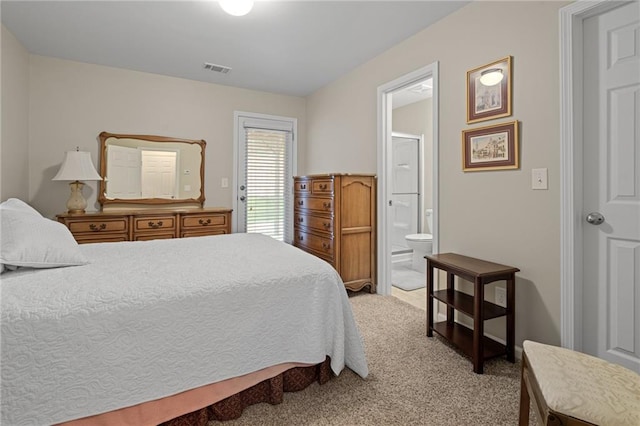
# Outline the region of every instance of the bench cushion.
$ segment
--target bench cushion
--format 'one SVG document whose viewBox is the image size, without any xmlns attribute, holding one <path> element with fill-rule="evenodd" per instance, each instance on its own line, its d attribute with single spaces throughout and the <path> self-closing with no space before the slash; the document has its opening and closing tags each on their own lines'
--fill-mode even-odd
<svg viewBox="0 0 640 426">
<path fill-rule="evenodd" d="M 549 409 L 561 414 L 599 425 L 634 426 L 640 425 L 640 375 L 626 368 L 589 355 L 563 348 L 525 340 L 523 348 L 533 373 Z"/>
</svg>

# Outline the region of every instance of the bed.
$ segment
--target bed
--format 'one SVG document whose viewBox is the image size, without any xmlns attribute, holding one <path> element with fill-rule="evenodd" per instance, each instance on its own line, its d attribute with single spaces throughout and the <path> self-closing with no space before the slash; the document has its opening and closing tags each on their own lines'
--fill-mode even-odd
<svg viewBox="0 0 640 426">
<path fill-rule="evenodd" d="M 0 206 L 2 250 L 0 258 L 4 271 L 0 277 L 2 318 L 1 331 L 2 424 L 105 424 L 121 421 L 120 413 L 133 410 L 136 424 L 156 424 L 203 408 L 225 397 L 291 371 L 300 373 L 317 364 L 316 370 L 339 374 L 345 365 L 364 378 L 369 374 L 363 346 L 341 278 L 327 263 L 294 247 L 260 234 L 240 234 L 155 241 L 75 245 L 68 241 L 65 227 L 50 220 Z M 48 265 L 21 264 L 12 245 L 23 246 L 32 239 L 51 246 L 67 240 L 65 257 L 50 248 L 41 250 Z M 141 411 L 154 412 L 168 411 L 147 421 Z M 52 260 L 73 265 L 50 268 Z M 27 241 L 13 241 L 28 232 Z M 215 386 L 229 384 L 223 392 Z"/>
</svg>

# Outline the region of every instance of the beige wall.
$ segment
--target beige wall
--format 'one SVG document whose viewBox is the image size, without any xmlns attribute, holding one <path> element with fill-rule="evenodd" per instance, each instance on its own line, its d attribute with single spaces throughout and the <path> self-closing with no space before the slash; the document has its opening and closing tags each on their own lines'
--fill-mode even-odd
<svg viewBox="0 0 640 426">
<path fill-rule="evenodd" d="M 519 346 L 524 338 L 555 344 L 560 344 L 559 177 L 559 67 L 558 9 L 567 3 L 538 1 L 534 2 L 474 2 L 401 43 L 307 98 L 308 141 L 307 154 L 307 172 L 376 172 L 377 117 L 376 106 L 377 87 L 410 72 L 439 61 L 439 129 L 440 251 L 461 253 L 518 267 L 516 314 L 516 342 Z M 461 130 L 516 119 L 521 122 L 521 165 L 519 170 L 465 173 L 461 169 Z M 467 126 L 465 118 L 465 72 L 508 55 L 513 56 L 513 117 Z M 541 167 L 549 169 L 549 191 L 531 191 L 531 169 Z M 496 319 L 485 323 L 489 332 L 504 338 L 504 320 Z"/>
<path fill-rule="evenodd" d="M 423 183 L 424 201 L 424 209 L 433 207 L 432 201 L 433 197 L 433 175 L 432 171 L 433 159 L 433 148 L 432 99 L 429 98 L 422 101 L 416 102 L 393 110 L 392 121 L 393 132 L 397 132 L 414 135 L 423 136 L 424 142 L 423 148 L 424 152 L 424 179 Z M 422 230 L 420 232 L 431 232 Z M 424 217 L 421 221 L 424 222 Z"/>
<path fill-rule="evenodd" d="M 205 165 L 205 206 L 232 207 L 232 188 L 221 189 L 221 178 L 226 177 L 232 182 L 233 164 L 233 112 L 237 110 L 298 118 L 300 155 L 304 157 L 305 114 L 305 98 L 273 94 L 145 73 L 32 55 L 30 59 L 30 174 L 29 193 L 35 207 L 48 217 L 64 211 L 69 189 L 64 183 L 51 181 L 62 161 L 65 151 L 78 147 L 91 153 L 97 167 L 98 133 L 103 132 L 160 135 L 191 139 L 203 139 L 207 142 Z M 97 210 L 96 182 L 89 182 L 83 190 L 89 204 L 88 210 Z"/>
<path fill-rule="evenodd" d="M 14 197 L 29 201 L 28 181 L 29 177 L 28 142 L 28 127 L 29 55 L 27 51 L 3 25 L 1 31 L 1 127 L 0 160 L 0 200 Z"/>
<path fill-rule="evenodd" d="M 29 54 L 2 28 L 2 199 L 6 190 L 28 200 L 48 217 L 63 210 L 69 192 L 66 184 L 51 181 L 62 160 L 64 151 L 77 147 L 90 152 L 97 163 L 97 135 L 102 131 L 164 135 L 207 140 L 205 188 L 208 206 L 231 206 L 231 188 L 220 189 L 220 178 L 232 176 L 233 110 L 239 110 L 299 118 L 299 174 L 332 172 L 377 173 L 376 87 L 439 60 L 439 83 L 440 251 L 454 251 L 519 267 L 517 287 L 517 344 L 526 338 L 556 344 L 560 342 L 559 233 L 559 151 L 558 10 L 565 2 L 532 2 L 474 2 L 401 43 L 333 83 L 304 99 L 43 57 Z M 512 120 L 521 121 L 521 166 L 519 170 L 467 173 L 461 171 L 460 130 Z M 468 126 L 465 121 L 465 72 L 508 55 L 513 56 L 513 117 Z M 549 191 L 530 190 L 530 170 L 539 167 L 549 168 Z M 487 322 L 489 332 L 504 337 L 502 319 Z M 84 187 L 91 208 L 96 209 L 95 181 Z M 16 107 L 8 112 L 6 103 Z"/>
</svg>

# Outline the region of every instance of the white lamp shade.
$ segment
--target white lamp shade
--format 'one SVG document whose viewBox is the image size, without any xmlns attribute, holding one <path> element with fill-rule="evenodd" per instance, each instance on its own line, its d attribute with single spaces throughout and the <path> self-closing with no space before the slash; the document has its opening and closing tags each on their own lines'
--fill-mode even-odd
<svg viewBox="0 0 640 426">
<path fill-rule="evenodd" d="M 63 163 L 55 177 L 51 180 L 58 181 L 80 181 L 103 180 L 97 172 L 91 160 L 90 152 L 76 151 L 67 151 Z"/>
<path fill-rule="evenodd" d="M 253 0 L 220 0 L 219 3 L 222 9 L 229 14 L 235 16 L 242 16 L 248 14 L 251 10 L 253 6 Z"/>
</svg>

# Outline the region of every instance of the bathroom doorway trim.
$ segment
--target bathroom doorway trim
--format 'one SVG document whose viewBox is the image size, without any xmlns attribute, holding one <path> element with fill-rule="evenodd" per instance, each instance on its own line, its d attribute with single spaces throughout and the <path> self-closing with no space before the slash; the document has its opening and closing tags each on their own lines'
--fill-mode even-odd
<svg viewBox="0 0 640 426">
<path fill-rule="evenodd" d="M 377 121 L 378 125 L 377 138 L 377 156 L 378 160 L 377 171 L 378 178 L 377 225 L 377 261 L 378 265 L 377 276 L 377 293 L 384 295 L 391 295 L 391 242 L 389 236 L 392 216 L 390 211 L 391 191 L 392 156 L 390 150 L 392 135 L 392 96 L 393 92 L 429 78 L 433 79 L 432 134 L 433 146 L 432 150 L 433 214 L 433 252 L 437 254 L 439 245 L 439 221 L 438 206 L 439 202 L 438 165 L 438 113 L 439 109 L 438 92 L 438 61 L 404 75 L 394 80 L 379 86 L 377 90 Z"/>
</svg>

